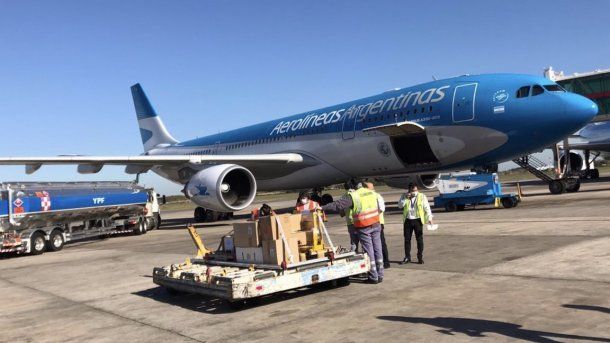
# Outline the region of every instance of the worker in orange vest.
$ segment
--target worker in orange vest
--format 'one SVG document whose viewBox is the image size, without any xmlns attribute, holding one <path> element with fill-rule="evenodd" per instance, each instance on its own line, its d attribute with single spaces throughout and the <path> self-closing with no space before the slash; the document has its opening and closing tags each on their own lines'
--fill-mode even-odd
<svg viewBox="0 0 610 343">
<path fill-rule="evenodd" d="M 263 216 L 276 215 L 276 214 L 268 204 L 263 204 L 260 209 L 256 208 L 251 212 L 251 220 L 254 221 L 258 220 L 259 218 Z"/>
<path fill-rule="evenodd" d="M 319 203 L 311 199 L 309 193 L 303 190 L 299 195 L 295 208 L 295 212 L 301 214 L 310 214 L 315 212 L 319 210 L 321 211 L 321 207 Z M 326 222 L 326 215 L 322 212 L 322 219 Z"/>
</svg>

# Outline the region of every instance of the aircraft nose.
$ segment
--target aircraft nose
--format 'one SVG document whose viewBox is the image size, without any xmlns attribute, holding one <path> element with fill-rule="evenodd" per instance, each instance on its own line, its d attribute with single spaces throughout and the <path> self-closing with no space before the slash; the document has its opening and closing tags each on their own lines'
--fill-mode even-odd
<svg viewBox="0 0 610 343">
<path fill-rule="evenodd" d="M 566 111 L 568 115 L 579 121 L 583 121 L 583 125 L 593 119 L 597 115 L 598 111 L 598 107 L 596 103 L 585 97 L 578 95 L 574 94 L 570 98 L 566 107 Z"/>
</svg>

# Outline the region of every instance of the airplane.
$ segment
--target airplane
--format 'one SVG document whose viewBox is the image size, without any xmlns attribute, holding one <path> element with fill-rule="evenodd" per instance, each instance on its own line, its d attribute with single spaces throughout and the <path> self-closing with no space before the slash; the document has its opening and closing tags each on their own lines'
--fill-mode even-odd
<svg viewBox="0 0 610 343">
<path fill-rule="evenodd" d="M 225 132 L 179 142 L 168 131 L 139 84 L 132 85 L 131 90 L 145 154 L 137 156 L 92 156 L 10 157 L 0 158 L 0 165 L 25 165 L 26 173 L 33 173 L 45 164 L 76 164 L 79 173 L 97 173 L 106 165 L 125 165 L 127 174 L 139 174 L 150 170 L 183 186 L 183 194 L 198 206 L 195 210 L 195 220 L 202 221 L 219 213 L 227 213 L 244 209 L 252 203 L 257 191 L 304 189 L 320 189 L 356 177 L 380 179 L 393 187 L 405 187 L 412 182 L 425 187 L 432 187 L 439 172 L 470 169 L 487 171 L 497 169 L 497 163 L 542 150 L 581 128 L 597 114 L 598 106 L 586 97 L 567 92 L 554 82 L 542 77 L 517 74 L 466 75 L 433 81 L 410 87 L 393 89 L 376 95 Z M 322 201 L 332 201 L 331 195 L 324 195 Z"/>
<path fill-rule="evenodd" d="M 610 121 L 590 123 L 568 138 L 569 160 L 570 169 L 579 173 L 586 178 L 596 179 L 599 178 L 599 170 L 591 167 L 594 167 L 593 163 L 598 157 L 603 155 L 608 156 L 610 152 Z M 566 152 L 560 157 L 560 165 L 563 166 L 566 162 L 567 156 Z M 584 151 L 584 156 L 573 152 L 575 150 Z M 591 159 L 591 151 L 598 152 Z M 565 149 L 564 144 L 560 144 L 561 149 Z"/>
</svg>

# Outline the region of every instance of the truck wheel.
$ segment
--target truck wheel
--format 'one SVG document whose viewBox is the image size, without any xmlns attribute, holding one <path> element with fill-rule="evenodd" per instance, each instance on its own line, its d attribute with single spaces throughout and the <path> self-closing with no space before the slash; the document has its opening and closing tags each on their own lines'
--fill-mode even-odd
<svg viewBox="0 0 610 343">
<path fill-rule="evenodd" d="M 453 212 L 457 210 L 457 206 L 454 202 L 450 202 L 445 205 L 445 210 L 448 212 Z"/>
<path fill-rule="evenodd" d="M 150 223 L 148 218 L 147 218 L 143 220 L 142 221 L 142 234 L 146 234 L 150 229 Z"/>
<path fill-rule="evenodd" d="M 65 243 L 63 235 L 61 231 L 57 229 L 56 229 L 51 232 L 49 241 L 47 243 L 47 249 L 50 251 L 61 251 Z"/>
<path fill-rule="evenodd" d="M 206 211 L 205 209 L 201 207 L 197 207 L 194 212 L 194 220 L 196 223 L 205 222 L 206 218 Z"/>
<path fill-rule="evenodd" d="M 154 229 L 159 229 L 161 225 L 161 216 L 160 214 L 156 214 L 156 218 L 155 216 L 156 221 L 154 227 Z"/>
<path fill-rule="evenodd" d="M 460 211 L 464 211 L 465 209 L 465 205 L 461 204 L 463 205 L 457 205 L 457 210 Z"/>
<path fill-rule="evenodd" d="M 562 180 L 554 180 L 550 182 L 549 183 L 549 190 L 551 193 L 552 194 L 560 194 L 564 192 L 565 190 L 565 186 Z"/>
<path fill-rule="evenodd" d="M 505 208 L 511 208 L 516 206 L 515 201 L 513 198 L 507 197 L 501 199 L 502 206 Z"/>
<path fill-rule="evenodd" d="M 36 232 L 30 236 L 30 254 L 34 255 L 38 255 L 42 254 L 45 250 L 45 246 L 46 244 L 44 235 L 40 232 Z"/>
<path fill-rule="evenodd" d="M 143 232 L 143 220 L 139 220 L 137 224 L 134 225 L 133 229 L 133 233 L 136 235 L 141 235 Z"/>
</svg>

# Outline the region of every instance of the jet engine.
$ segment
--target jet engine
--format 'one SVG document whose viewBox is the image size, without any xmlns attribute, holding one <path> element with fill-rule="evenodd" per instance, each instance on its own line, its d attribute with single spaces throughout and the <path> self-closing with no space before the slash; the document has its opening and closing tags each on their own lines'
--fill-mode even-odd
<svg viewBox="0 0 610 343">
<path fill-rule="evenodd" d="M 579 154 L 574 152 L 570 152 L 570 162 L 570 168 L 571 170 L 576 172 L 582 170 L 585 166 L 584 158 Z M 561 155 L 560 160 L 560 167 L 563 169 L 565 165 L 567 158 L 566 154 L 565 153 Z"/>
<path fill-rule="evenodd" d="M 411 174 L 406 176 L 400 177 L 389 178 L 383 180 L 388 186 L 398 188 L 407 189 L 410 183 L 417 185 L 421 189 L 434 189 L 436 186 L 436 182 L 439 176 L 438 174 Z"/>
<path fill-rule="evenodd" d="M 254 199 L 256 194 L 256 181 L 252 173 L 248 170 L 238 165 L 230 164 L 223 164 L 209 167 L 194 174 L 185 186 L 183 191 L 186 197 L 201 207 L 221 212 L 231 212 L 241 210 L 250 205 Z"/>
</svg>

